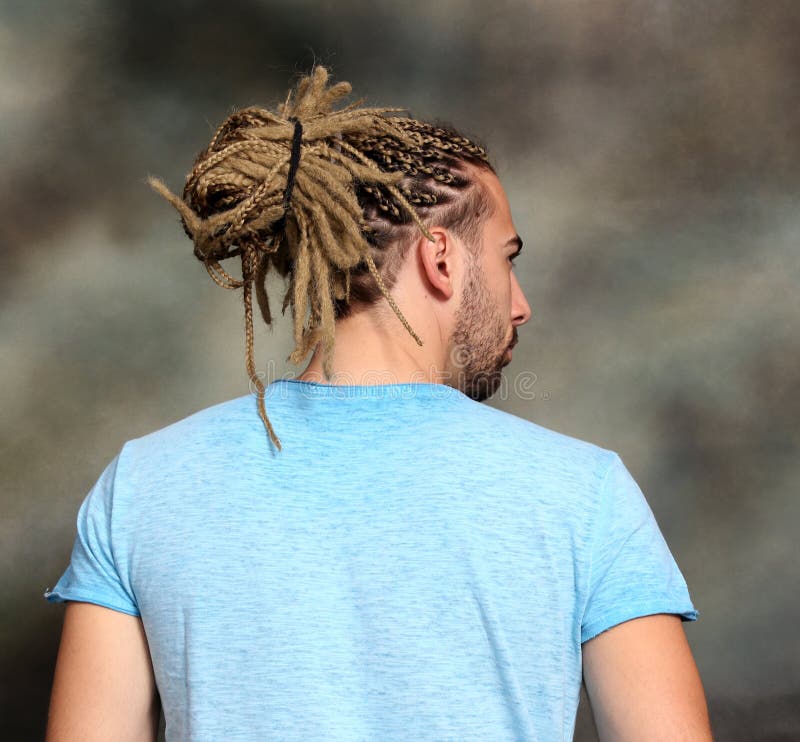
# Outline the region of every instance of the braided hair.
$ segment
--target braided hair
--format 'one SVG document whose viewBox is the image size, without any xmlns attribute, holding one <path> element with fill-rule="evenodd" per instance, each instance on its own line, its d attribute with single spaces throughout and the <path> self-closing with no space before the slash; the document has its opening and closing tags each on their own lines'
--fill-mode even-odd
<svg viewBox="0 0 800 742">
<path fill-rule="evenodd" d="M 474 251 L 479 226 L 491 211 L 491 199 L 466 165 L 493 171 L 484 148 L 447 125 L 436 125 L 397 115 L 405 109 L 360 107 L 363 99 L 336 110 L 333 104 L 352 90 L 348 82 L 328 85 L 329 70 L 319 65 L 299 81 L 275 113 L 255 106 L 235 111 L 221 124 L 187 176 L 181 199 L 152 176 L 148 183 L 177 209 L 184 230 L 194 244 L 194 253 L 217 284 L 228 289 L 244 288 L 247 372 L 258 393 L 258 412 L 274 445 L 282 448 L 264 408 L 264 385 L 256 373 L 253 355 L 252 287 L 265 323 L 272 324 L 272 315 L 264 281 L 271 268 L 288 281 L 281 312 L 292 306 L 295 348 L 286 360 L 299 364 L 318 344 L 322 345 L 324 374 L 330 378 L 335 320 L 349 315 L 355 305 L 370 305 L 384 297 L 411 336 L 422 345 L 389 292 L 417 230 L 433 241 L 425 222 L 451 228 Z M 224 259 L 240 256 L 243 277 L 236 279 L 220 265 Z"/>
</svg>

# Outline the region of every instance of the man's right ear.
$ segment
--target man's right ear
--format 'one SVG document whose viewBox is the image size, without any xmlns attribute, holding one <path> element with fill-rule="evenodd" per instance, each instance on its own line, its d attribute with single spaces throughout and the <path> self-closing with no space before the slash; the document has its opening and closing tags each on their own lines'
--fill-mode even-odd
<svg viewBox="0 0 800 742">
<path fill-rule="evenodd" d="M 430 241 L 427 236 L 421 234 L 415 243 L 414 247 L 418 256 L 418 263 L 430 290 L 440 298 L 449 299 L 453 295 L 455 288 L 454 278 L 458 271 L 458 253 L 455 236 L 448 230 L 442 227 L 433 227 L 428 230 L 435 241 Z"/>
</svg>

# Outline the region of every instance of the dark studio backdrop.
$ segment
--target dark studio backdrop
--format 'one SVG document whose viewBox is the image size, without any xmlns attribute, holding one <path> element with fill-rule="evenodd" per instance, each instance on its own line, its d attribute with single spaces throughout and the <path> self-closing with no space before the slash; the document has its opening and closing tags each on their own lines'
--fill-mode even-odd
<svg viewBox="0 0 800 742">
<path fill-rule="evenodd" d="M 0 304 L 2 512 L 0 546 L 1 737 L 12 741 L 42 738 L 63 609 L 41 598 L 68 564 L 78 505 L 121 445 L 209 405 L 248 393 L 241 294 L 216 287 L 195 257 L 172 209 L 143 182 L 148 174 L 160 175 L 175 191 L 214 129 L 235 106 L 277 104 L 296 77 L 317 60 L 373 105 L 407 106 L 416 117 L 449 120 L 485 142 L 493 155 L 526 246 L 518 272 L 533 312 L 506 373 L 509 383 L 488 403 L 619 453 L 643 489 L 689 586 L 700 620 L 684 626 L 701 672 L 718 740 L 787 740 L 800 738 L 800 658 L 797 551 L 798 479 L 800 216 L 800 5 L 793 0 L 498 0 L 494 2 L 315 0 L 199 2 L 19 0 L 0 4 Z M 300 371 L 283 362 L 292 347 L 289 315 L 272 330 L 256 328 L 257 365 L 271 377 Z M 597 739 L 583 697 L 575 739 Z M 513 379 L 524 372 L 535 381 L 524 396 L 514 392 Z"/>
</svg>

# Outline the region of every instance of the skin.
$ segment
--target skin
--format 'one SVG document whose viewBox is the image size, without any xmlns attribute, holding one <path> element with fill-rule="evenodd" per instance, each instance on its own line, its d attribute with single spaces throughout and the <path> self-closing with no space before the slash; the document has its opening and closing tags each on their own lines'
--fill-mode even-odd
<svg viewBox="0 0 800 742">
<path fill-rule="evenodd" d="M 529 320 L 531 311 L 509 262 L 520 246 L 508 202 L 499 180 L 493 174 L 476 171 L 493 197 L 495 210 L 484 226 L 477 258 L 473 261 L 465 245 L 449 231 L 438 226 L 431 229 L 434 243 L 423 237 L 414 246 L 391 294 L 425 345 L 419 347 L 387 305 L 379 305 L 337 322 L 333 380 L 322 375 L 322 360 L 316 352 L 300 379 L 325 383 L 395 383 L 428 381 L 455 386 L 474 399 L 483 400 L 496 391 L 503 367 L 511 361 L 510 347 L 517 342 L 517 327 Z M 712 739 L 703 687 L 679 616 L 659 614 L 622 622 L 581 645 L 584 681 L 601 742 L 706 742 Z M 67 606 L 53 685 L 46 742 L 155 741 L 158 722 L 159 700 L 142 620 L 89 603 L 69 602 Z"/>
<path fill-rule="evenodd" d="M 713 742 L 704 689 L 680 617 L 669 614 L 657 614 L 626 621 L 600 634 L 582 645 L 584 682 L 598 733 L 601 742 Z"/>
<path fill-rule="evenodd" d="M 45 742 L 97 742 L 111 740 L 122 742 L 156 742 L 160 706 L 148 647 L 141 619 L 94 604 L 78 602 L 67 602 L 51 697 Z"/>
</svg>

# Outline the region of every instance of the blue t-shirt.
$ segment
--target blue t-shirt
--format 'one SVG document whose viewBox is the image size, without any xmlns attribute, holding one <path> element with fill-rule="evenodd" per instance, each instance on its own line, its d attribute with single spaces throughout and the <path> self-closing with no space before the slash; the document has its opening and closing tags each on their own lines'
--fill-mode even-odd
<svg viewBox="0 0 800 742">
<path fill-rule="evenodd" d="M 338 386 L 280 378 L 266 387 L 266 409 L 284 447 L 280 452 L 269 441 L 252 394 L 215 405 L 150 434 L 124 443 L 81 505 L 71 563 L 47 599 L 89 601 L 142 618 L 164 711 L 167 740 L 520 740 L 572 740 L 582 677 L 581 644 L 604 630 L 637 616 L 672 612 L 688 622 L 697 618 L 686 584 L 643 494 L 616 453 L 474 401 L 453 387 L 432 383 Z"/>
</svg>

